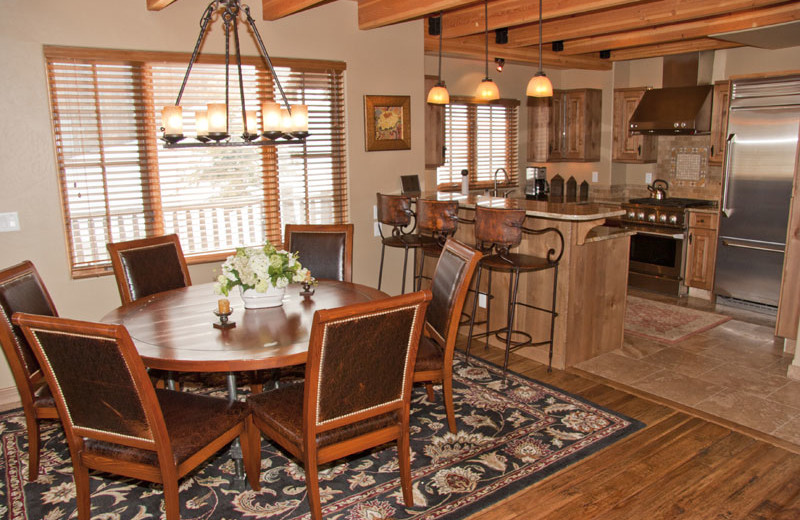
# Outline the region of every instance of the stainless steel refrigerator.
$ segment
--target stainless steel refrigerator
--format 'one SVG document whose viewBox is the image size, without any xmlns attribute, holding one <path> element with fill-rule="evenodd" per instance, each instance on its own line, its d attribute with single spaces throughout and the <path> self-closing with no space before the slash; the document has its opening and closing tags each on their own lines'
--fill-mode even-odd
<svg viewBox="0 0 800 520">
<path fill-rule="evenodd" d="M 777 81 L 750 81 L 734 82 L 729 117 L 719 236 L 714 290 L 717 295 L 774 307 L 778 306 L 794 172 L 798 150 L 798 133 L 800 129 L 800 76 Z"/>
</svg>

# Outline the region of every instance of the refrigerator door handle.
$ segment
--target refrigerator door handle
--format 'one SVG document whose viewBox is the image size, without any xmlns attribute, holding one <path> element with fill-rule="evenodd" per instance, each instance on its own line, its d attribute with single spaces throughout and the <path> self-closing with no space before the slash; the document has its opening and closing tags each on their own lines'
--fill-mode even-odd
<svg viewBox="0 0 800 520">
<path fill-rule="evenodd" d="M 733 208 L 728 207 L 728 198 L 730 182 L 730 178 L 732 170 L 732 155 L 733 145 L 735 141 L 735 133 L 731 133 L 727 139 L 725 154 L 725 164 L 724 179 L 722 199 L 722 206 L 721 211 L 725 217 L 730 217 L 733 212 Z"/>
<path fill-rule="evenodd" d="M 784 254 L 785 252 L 785 244 L 780 244 L 772 246 L 769 243 L 760 243 L 748 241 L 740 241 L 725 239 L 722 240 L 722 245 L 737 248 L 747 249 Z"/>
</svg>

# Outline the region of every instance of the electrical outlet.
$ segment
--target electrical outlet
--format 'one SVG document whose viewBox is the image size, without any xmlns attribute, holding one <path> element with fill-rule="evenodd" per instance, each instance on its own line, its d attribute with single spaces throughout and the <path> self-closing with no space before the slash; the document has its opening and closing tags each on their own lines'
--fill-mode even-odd
<svg viewBox="0 0 800 520">
<path fill-rule="evenodd" d="M 380 231 L 380 223 L 378 222 L 374 222 L 374 236 L 377 237 L 381 236 Z"/>
<path fill-rule="evenodd" d="M 652 178 L 653 175 L 652 172 L 646 172 L 645 177 L 645 183 L 647 184 L 651 184 L 653 179 Z"/>
<path fill-rule="evenodd" d="M 487 304 L 487 299 L 486 294 L 480 293 L 478 295 L 478 306 L 481 308 L 486 308 Z"/>
<path fill-rule="evenodd" d="M 19 217 L 17 212 L 7 212 L 5 213 L 0 213 L 0 232 L 20 231 Z"/>
<path fill-rule="evenodd" d="M 595 171 L 593 171 L 592 174 L 592 182 L 595 183 L 599 182 L 599 172 Z"/>
</svg>

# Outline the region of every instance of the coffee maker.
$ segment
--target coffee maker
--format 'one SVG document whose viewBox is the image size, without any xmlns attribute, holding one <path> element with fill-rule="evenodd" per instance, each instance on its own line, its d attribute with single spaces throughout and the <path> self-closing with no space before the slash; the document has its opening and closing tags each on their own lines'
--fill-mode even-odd
<svg viewBox="0 0 800 520">
<path fill-rule="evenodd" d="M 549 192 L 549 185 L 546 179 L 546 167 L 527 167 L 526 172 L 525 195 L 527 200 L 547 200 Z"/>
</svg>

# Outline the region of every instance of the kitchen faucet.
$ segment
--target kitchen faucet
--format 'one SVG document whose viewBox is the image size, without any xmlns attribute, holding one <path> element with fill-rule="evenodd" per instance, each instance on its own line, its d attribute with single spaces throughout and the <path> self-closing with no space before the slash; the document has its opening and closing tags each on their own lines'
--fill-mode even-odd
<svg viewBox="0 0 800 520">
<path fill-rule="evenodd" d="M 494 175 L 494 183 L 493 196 L 495 196 L 496 197 L 498 192 L 497 187 L 497 176 L 499 172 L 502 172 L 504 176 L 505 181 L 507 184 L 511 180 L 507 172 L 504 168 L 499 168 L 495 170 Z"/>
</svg>

